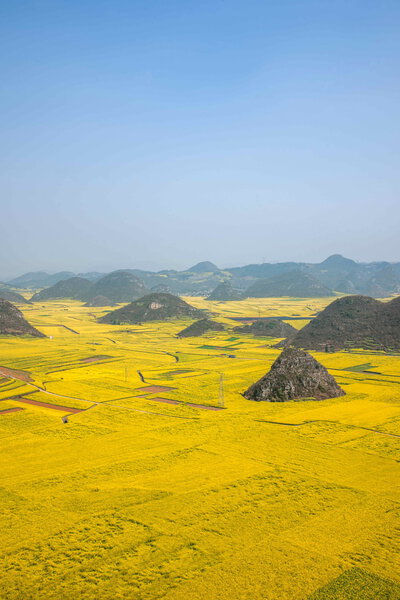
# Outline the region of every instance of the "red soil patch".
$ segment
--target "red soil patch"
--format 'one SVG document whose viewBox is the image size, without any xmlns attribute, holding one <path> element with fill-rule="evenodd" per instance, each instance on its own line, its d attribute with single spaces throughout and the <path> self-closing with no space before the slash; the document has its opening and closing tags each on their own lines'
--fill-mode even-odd
<svg viewBox="0 0 400 600">
<path fill-rule="evenodd" d="M 89 358 L 80 359 L 80 362 L 89 363 L 100 361 L 111 358 L 113 358 L 113 357 L 106 355 L 96 355 L 98 356 L 87 357 Z"/>
<path fill-rule="evenodd" d="M 182 404 L 182 403 L 178 401 L 160 397 L 156 397 L 154 398 L 150 398 L 147 400 L 160 402 L 177 405 Z"/>
<path fill-rule="evenodd" d="M 26 382 L 30 382 L 33 381 L 30 372 L 21 370 L 13 369 L 1 366 L 0 367 L 0 375 L 2 375 L 8 378 L 13 378 L 21 380 Z"/>
<path fill-rule="evenodd" d="M 78 413 L 82 412 L 82 409 L 77 409 L 69 407 L 58 405 L 43 402 L 29 399 L 21 397 L 14 397 L 13 400 L 27 404 L 58 410 L 65 412 L 74 413 Z"/>
<path fill-rule="evenodd" d="M 14 407 L 12 408 L 11 408 L 0 410 L 0 415 L 1 415 L 13 412 L 25 410 L 22 408 L 18 407 Z"/>
<path fill-rule="evenodd" d="M 141 387 L 143 388 L 138 388 L 134 391 L 146 392 L 146 394 L 150 394 L 155 393 L 172 390 L 177 388 L 166 386 L 149 385 L 151 386 Z"/>
</svg>

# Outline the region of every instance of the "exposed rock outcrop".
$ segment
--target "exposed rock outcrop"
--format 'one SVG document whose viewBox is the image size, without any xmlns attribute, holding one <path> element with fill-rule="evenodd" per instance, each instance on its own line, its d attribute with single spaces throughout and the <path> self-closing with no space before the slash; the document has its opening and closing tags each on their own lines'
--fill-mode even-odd
<svg viewBox="0 0 400 600">
<path fill-rule="evenodd" d="M 9 302 L 0 298 L 0 335 L 11 335 L 20 336 L 27 335 L 35 337 L 47 337 L 30 324 L 24 317 L 21 311 Z"/>
<path fill-rule="evenodd" d="M 321 400 L 345 395 L 345 393 L 325 367 L 305 351 L 294 348 L 286 348 L 276 360 L 267 374 L 254 384 L 243 394 L 247 399 L 257 401 L 282 402 L 301 399 L 308 399 Z"/>
</svg>

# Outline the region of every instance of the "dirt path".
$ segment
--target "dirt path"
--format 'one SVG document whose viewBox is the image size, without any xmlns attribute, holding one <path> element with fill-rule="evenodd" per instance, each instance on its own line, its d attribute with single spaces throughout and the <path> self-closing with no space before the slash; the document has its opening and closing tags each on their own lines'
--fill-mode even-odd
<svg viewBox="0 0 400 600">
<path fill-rule="evenodd" d="M 395 434 L 387 432 L 383 432 L 375 429 L 369 428 L 362 426 L 346 424 L 342 424 L 338 422 L 334 421 L 324 420 L 313 420 L 305 421 L 301 423 L 287 423 L 271 421 L 256 419 L 257 422 L 272 424 L 291 427 L 300 427 L 312 423 L 330 423 L 336 425 L 344 425 L 356 429 L 360 429 L 375 433 L 382 435 L 393 437 L 400 438 L 400 434 Z"/>
<path fill-rule="evenodd" d="M 126 410 L 148 414 L 150 414 L 165 417 L 183 419 L 196 419 L 197 417 L 180 416 L 176 415 L 170 415 L 147 410 L 137 409 L 120 405 L 111 405 L 107 402 L 97 402 L 75 397 L 58 394 L 48 391 L 41 387 L 36 385 L 37 384 L 30 383 L 31 386 L 44 393 L 54 396 L 86 402 L 92 404 L 86 410 L 99 405 L 103 405 L 120 408 Z M 21 381 L 22 380 L 15 376 L 11 378 Z M 52 407 L 55 405 L 51 405 Z"/>
</svg>

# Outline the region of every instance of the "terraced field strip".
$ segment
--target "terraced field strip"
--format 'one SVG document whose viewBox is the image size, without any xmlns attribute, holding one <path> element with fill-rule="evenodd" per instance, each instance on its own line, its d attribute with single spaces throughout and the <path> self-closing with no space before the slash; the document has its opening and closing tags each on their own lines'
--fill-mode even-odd
<svg viewBox="0 0 400 600">
<path fill-rule="evenodd" d="M 13 400 L 24 403 L 45 408 L 48 408 L 65 412 L 68 412 L 73 414 L 82 412 L 85 409 L 77 409 L 65 406 L 47 403 L 35 400 L 33 400 L 21 397 L 14 397 Z"/>
<path fill-rule="evenodd" d="M 15 412 L 24 410 L 23 408 L 17 407 L 12 407 L 14 408 L 9 408 L 0 410 L 0 416 L 5 414 Z"/>
</svg>

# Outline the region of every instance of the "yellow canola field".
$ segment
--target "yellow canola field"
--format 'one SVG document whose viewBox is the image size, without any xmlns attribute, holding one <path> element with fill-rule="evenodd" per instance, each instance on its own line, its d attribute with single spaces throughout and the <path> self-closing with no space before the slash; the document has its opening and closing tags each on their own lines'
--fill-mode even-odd
<svg viewBox="0 0 400 600">
<path fill-rule="evenodd" d="M 108 309 L 87 308 L 77 301 L 58 301 L 23 307 L 24 316 L 49 337 L 42 339 L 0 337 L 0 500 L 2 508 L 1 549 L 2 576 L 0 598 L 7 600 L 237 600 L 398 600 L 400 596 L 399 540 L 400 356 L 358 351 L 313 355 L 325 365 L 347 392 L 345 397 L 317 402 L 253 403 L 240 394 L 267 371 L 279 353 L 271 338 L 256 338 L 231 331 L 238 325 L 231 317 L 296 316 L 301 319 L 289 322 L 299 327 L 333 299 L 259 299 L 222 303 L 187 297 L 191 304 L 211 310 L 227 329 L 197 338 L 176 338 L 188 321 L 117 326 L 99 324 L 95 319 Z M 13 377 L 4 372 L 14 368 Z"/>
</svg>

